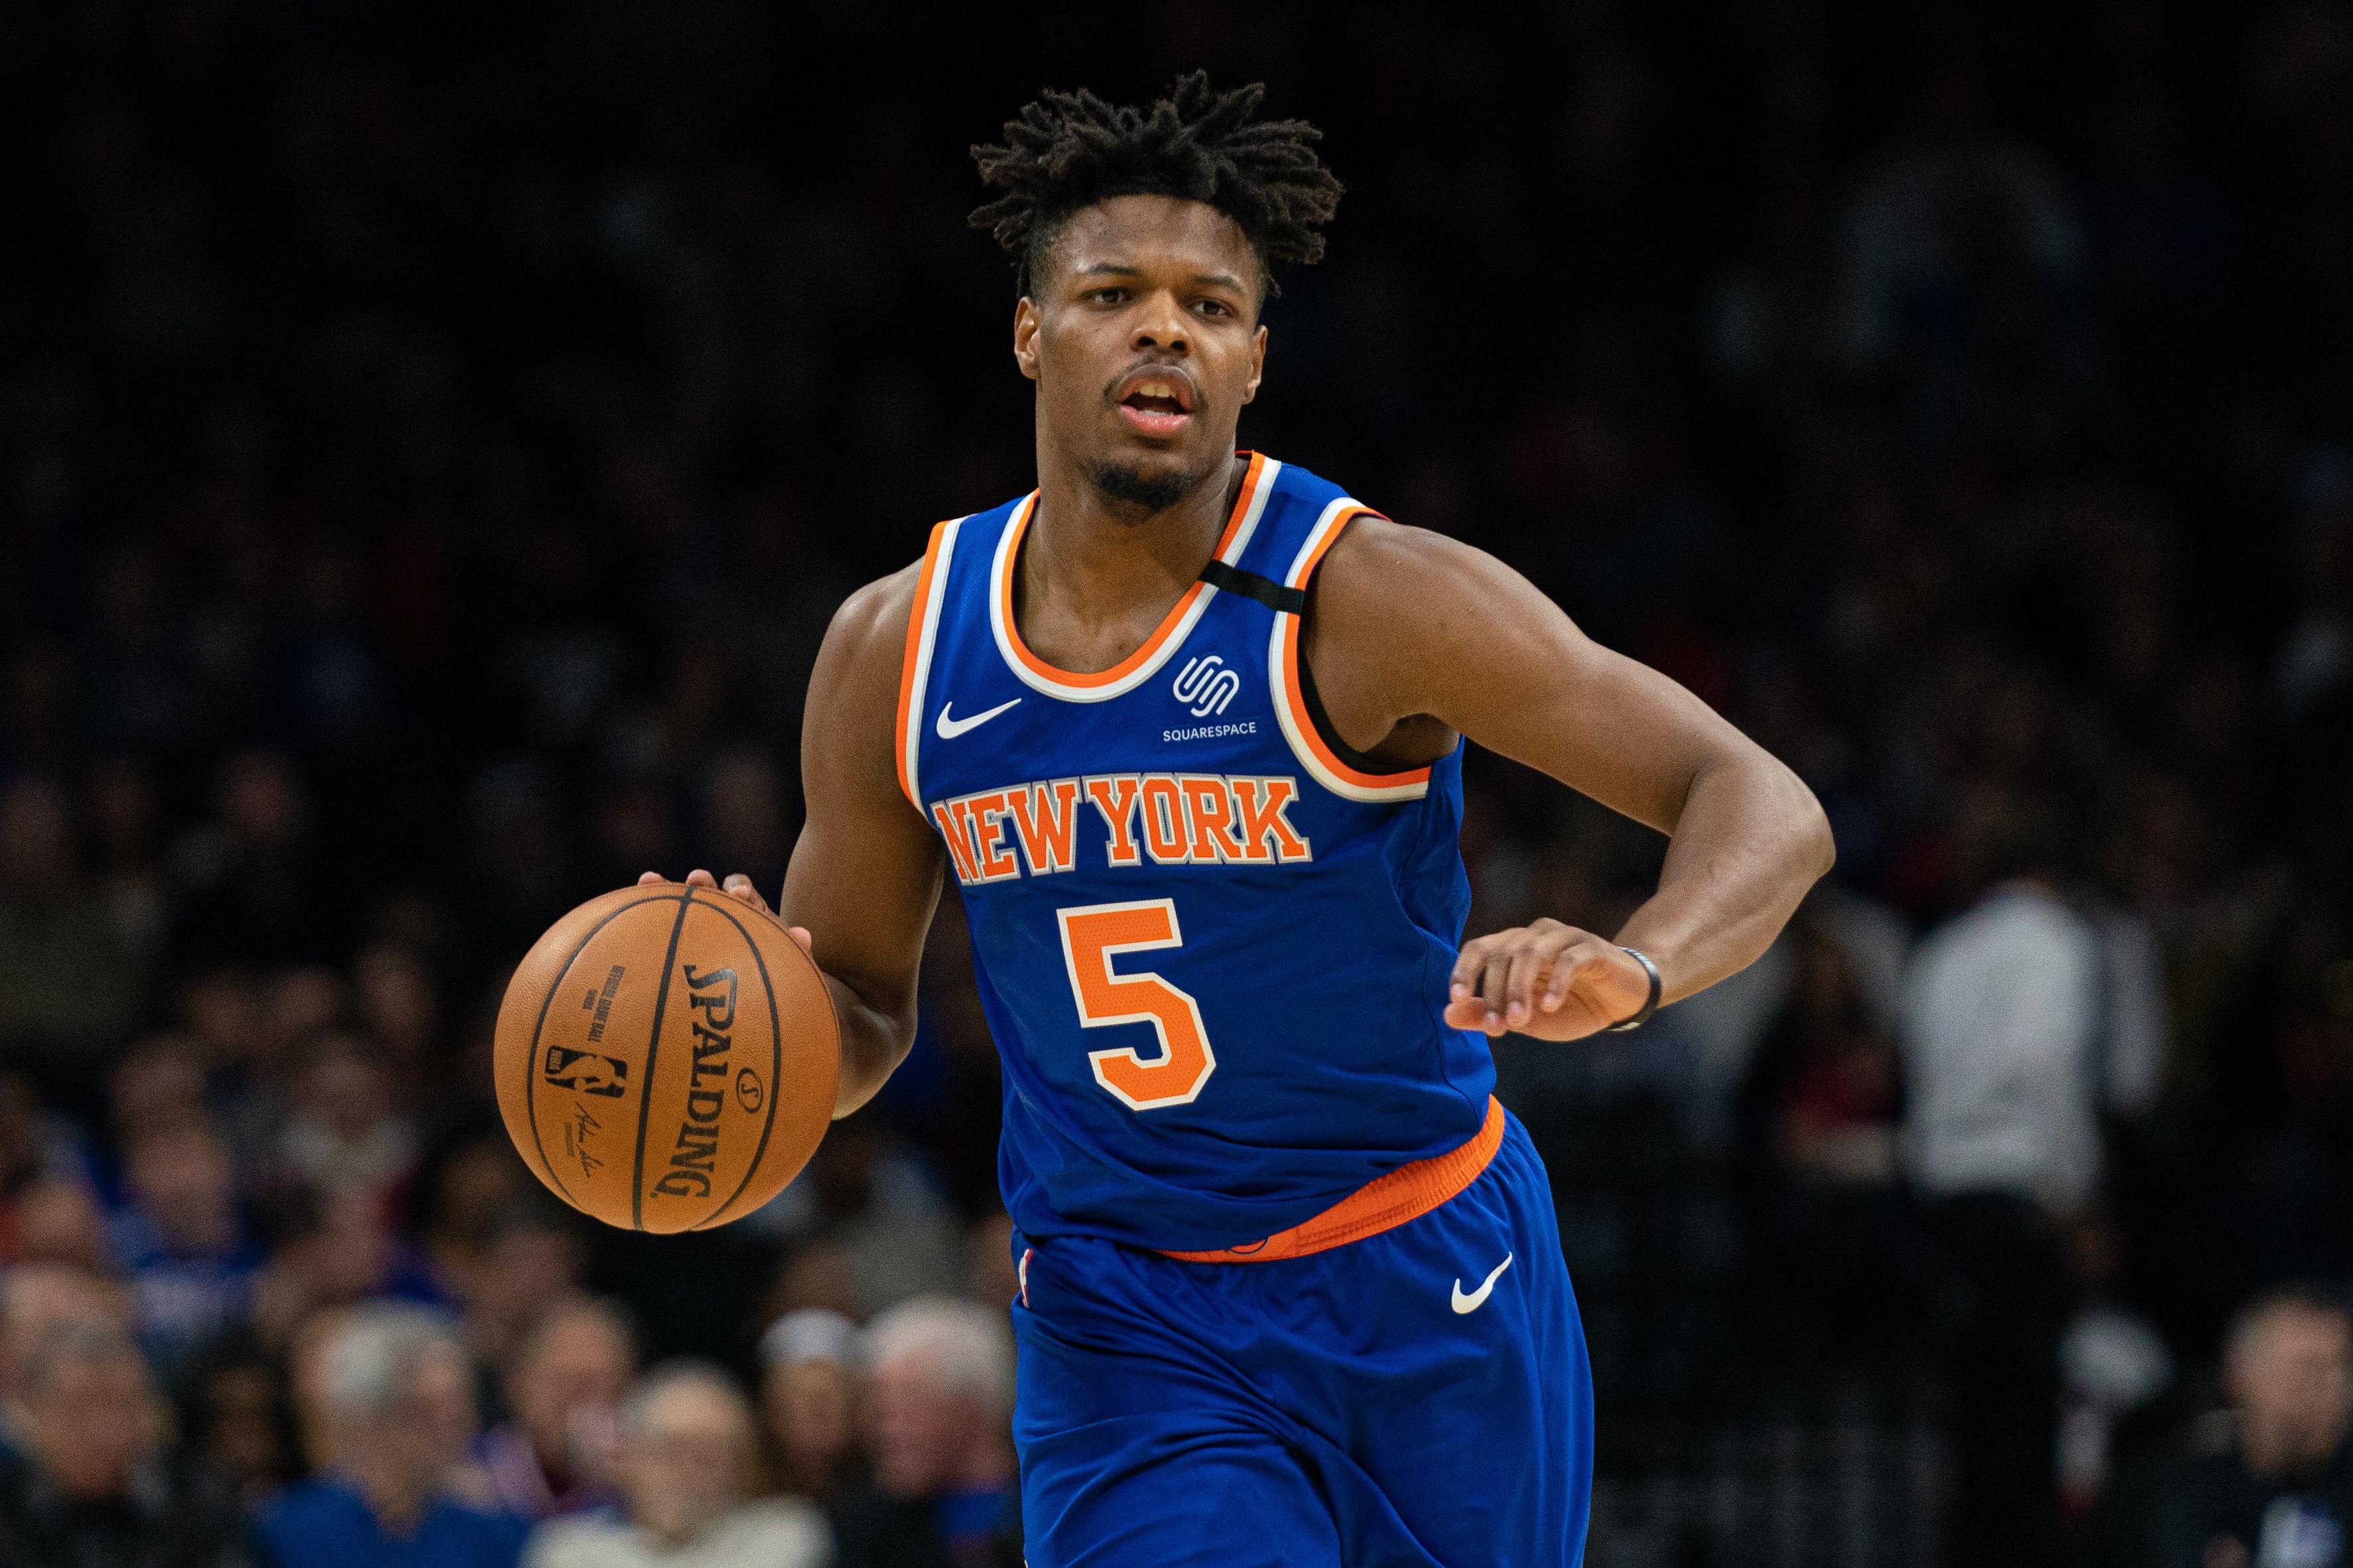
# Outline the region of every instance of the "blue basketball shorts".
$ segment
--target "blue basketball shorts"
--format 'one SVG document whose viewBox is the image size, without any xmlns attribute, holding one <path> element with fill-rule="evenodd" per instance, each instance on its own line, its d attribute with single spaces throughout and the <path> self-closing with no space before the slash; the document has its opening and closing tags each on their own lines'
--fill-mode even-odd
<svg viewBox="0 0 2353 1568">
<path fill-rule="evenodd" d="M 1195 1263 L 1093 1238 L 1014 1239 L 1026 1285 L 1012 1311 L 1019 1352 L 1016 1423 L 1029 1568 L 1572 1568 L 1582 1557 L 1590 1489 L 1593 1420 L 1589 1365 L 1544 1168 L 1517 1119 L 1509 1119 L 1498 1153 L 1471 1186 L 1415 1220 L 1345 1246 L 1280 1262 Z"/>
</svg>

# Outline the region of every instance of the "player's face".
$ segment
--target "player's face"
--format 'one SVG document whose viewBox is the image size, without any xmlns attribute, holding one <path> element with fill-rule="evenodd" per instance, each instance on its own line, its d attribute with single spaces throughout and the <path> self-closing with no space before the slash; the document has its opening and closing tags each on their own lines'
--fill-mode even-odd
<svg viewBox="0 0 2353 1568">
<path fill-rule="evenodd" d="M 1208 205 L 1151 195 L 1109 198 L 1073 216 L 1050 248 L 1016 316 L 1016 360 L 1038 386 L 1041 449 L 1076 462 L 1112 494 L 1161 510 L 1226 468 L 1233 452 L 1240 408 L 1255 395 L 1262 367 L 1266 334 L 1256 320 L 1261 274 L 1241 227 Z"/>
</svg>

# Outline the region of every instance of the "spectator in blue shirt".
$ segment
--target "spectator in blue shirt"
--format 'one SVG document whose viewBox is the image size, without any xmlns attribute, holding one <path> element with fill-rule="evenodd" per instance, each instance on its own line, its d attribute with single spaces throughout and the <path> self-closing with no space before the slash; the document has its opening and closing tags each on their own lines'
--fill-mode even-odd
<svg viewBox="0 0 2353 1568">
<path fill-rule="evenodd" d="M 2199 1425 L 2189 1451 L 2161 1456 L 2142 1475 L 2125 1477 L 2107 1500 L 2105 1531 L 2092 1560 L 2105 1568 L 2331 1568 L 2342 1563 L 2353 1516 L 2353 1313 L 2334 1291 L 2294 1285 L 2267 1293 L 2242 1310 L 2225 1338 L 2222 1369 L 2231 1408 Z"/>
<path fill-rule="evenodd" d="M 142 1131 L 131 1145 L 124 1167 L 127 1206 L 115 1219 L 112 1248 L 132 1284 L 140 1337 L 158 1366 L 170 1375 L 193 1350 L 250 1315 L 254 1279 L 264 1260 L 247 1237 L 237 1192 L 235 1163 L 227 1143 L 200 1110 L 193 1108 L 173 1121 Z"/>
<path fill-rule="evenodd" d="M 353 1310 L 322 1346 L 319 1394 L 330 1462 L 322 1475 L 289 1489 L 264 1515 L 260 1532 L 277 1568 L 515 1568 L 526 1530 L 522 1521 L 470 1507 L 450 1493 L 450 1477 L 463 1451 L 452 1452 L 446 1417 L 453 1384 L 470 1390 L 470 1372 L 460 1343 L 438 1314 L 406 1303 L 373 1302 Z"/>
</svg>

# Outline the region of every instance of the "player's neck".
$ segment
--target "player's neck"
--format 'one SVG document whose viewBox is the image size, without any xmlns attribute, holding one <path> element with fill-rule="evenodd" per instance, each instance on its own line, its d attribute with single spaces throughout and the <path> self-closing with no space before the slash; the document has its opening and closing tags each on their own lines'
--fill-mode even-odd
<svg viewBox="0 0 2353 1568">
<path fill-rule="evenodd" d="M 1106 494 L 1076 461 L 1053 461 L 1040 449 L 1039 501 L 1020 552 L 1019 586 L 1025 602 L 1047 599 L 1088 619 L 1115 616 L 1141 604 L 1166 604 L 1192 583 L 1211 556 L 1227 523 L 1246 466 L 1239 460 L 1208 477 L 1172 505 L 1154 512 Z"/>
</svg>

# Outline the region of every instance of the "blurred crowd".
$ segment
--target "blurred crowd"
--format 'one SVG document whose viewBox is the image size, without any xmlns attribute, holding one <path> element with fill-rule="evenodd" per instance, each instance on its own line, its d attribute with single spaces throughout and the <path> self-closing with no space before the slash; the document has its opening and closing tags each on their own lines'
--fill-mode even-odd
<svg viewBox="0 0 2353 1568">
<path fill-rule="evenodd" d="M 8 1269 L 0 1332 L 7 1446 L 0 1459 L 0 1559 L 18 1568 L 248 1568 L 269 1564 L 425 1564 L 455 1568 L 824 1568 L 828 1563 L 1009 1568 L 1022 1561 L 1009 1434 L 1013 1354 L 1000 1306 L 952 1296 L 912 1297 L 862 1328 L 825 1307 L 786 1312 L 760 1337 L 751 1388 L 717 1362 L 677 1357 L 646 1367 L 627 1305 L 575 1289 L 540 1300 L 512 1342 L 496 1345 L 492 1322 L 441 1306 L 382 1294 L 315 1310 L 288 1343 L 241 1331 L 222 1335 L 175 1378 L 164 1376 L 141 1332 L 139 1295 L 100 1271 L 23 1262 Z"/>
<path fill-rule="evenodd" d="M 487 1028 L 507 967 L 557 913 L 649 868 L 780 877 L 798 823 L 798 712 L 811 656 L 842 593 L 916 556 L 928 524 L 1028 488 L 1029 402 L 1005 354 L 1011 291 L 963 153 L 1047 82 L 1139 97 L 1196 63 L 1322 125 L 1348 194 L 1324 266 L 1286 279 L 1246 439 L 1522 568 L 1597 636 L 1682 679 L 1799 770 L 1832 813 L 1841 867 L 1762 964 L 1620 1043 L 1499 1048 L 1504 1089 L 1550 1162 L 1597 1366 L 1604 1496 L 1589 1561 L 1883 1561 L 2322 1568 L 2349 1528 L 2344 1292 L 2353 1273 L 2353 12 L 2342 4 L 1555 5 L 1442 20 L 1426 7 L 1190 6 L 1113 19 L 737 4 L 353 7 L 261 0 L 76 0 L 0 16 L 0 1559 L 22 1564 L 1009 1563 L 1006 1229 L 992 1188 L 998 1079 L 950 897 L 929 951 L 915 1057 L 775 1205 L 716 1234 L 659 1240 L 586 1227 L 535 1189 L 485 1102 Z M 1466 770 L 1476 926 L 1547 914 L 1609 931 L 1656 871 L 1656 839 L 1483 754 Z M 1732 1437 L 1782 1415 L 1801 1426 L 1923 1434 L 1917 1466 L 1867 1440 L 1839 1481 Z"/>
</svg>

